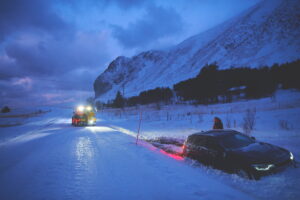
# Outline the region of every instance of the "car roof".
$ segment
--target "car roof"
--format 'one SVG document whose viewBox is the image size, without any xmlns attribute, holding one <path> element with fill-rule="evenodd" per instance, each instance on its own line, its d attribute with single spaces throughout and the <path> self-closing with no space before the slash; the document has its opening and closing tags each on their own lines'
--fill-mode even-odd
<svg viewBox="0 0 300 200">
<path fill-rule="evenodd" d="M 236 133 L 241 134 L 240 132 L 234 130 L 226 129 L 228 130 L 220 129 L 221 130 L 217 129 L 216 130 L 212 130 L 201 132 L 195 133 L 189 136 L 195 137 L 196 136 L 209 136 L 213 137 L 220 136 L 229 135 L 236 134 L 238 134 Z"/>
</svg>

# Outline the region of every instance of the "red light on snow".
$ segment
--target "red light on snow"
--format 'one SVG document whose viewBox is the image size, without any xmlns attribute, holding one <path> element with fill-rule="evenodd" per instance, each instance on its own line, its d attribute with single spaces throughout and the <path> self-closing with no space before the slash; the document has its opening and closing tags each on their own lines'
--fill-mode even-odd
<svg viewBox="0 0 300 200">
<path fill-rule="evenodd" d="M 158 151 L 165 155 L 179 161 L 183 160 L 183 157 L 180 156 L 175 154 L 168 153 L 161 149 Z"/>
<path fill-rule="evenodd" d="M 139 145 L 143 146 L 149 149 L 149 150 L 162 153 L 162 154 L 174 159 L 178 161 L 181 161 L 185 159 L 181 156 L 177 154 L 174 154 L 168 153 L 165 151 L 156 147 L 155 147 L 152 145 L 148 143 L 143 142 L 139 142 Z"/>
</svg>

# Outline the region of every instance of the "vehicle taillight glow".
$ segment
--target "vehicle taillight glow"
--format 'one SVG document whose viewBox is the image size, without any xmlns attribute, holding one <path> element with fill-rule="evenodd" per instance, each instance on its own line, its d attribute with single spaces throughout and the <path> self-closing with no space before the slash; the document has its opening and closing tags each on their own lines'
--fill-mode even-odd
<svg viewBox="0 0 300 200">
<path fill-rule="evenodd" d="M 185 153 L 186 149 L 186 145 L 184 143 L 183 146 L 180 148 L 182 149 L 181 154 L 182 157 L 186 156 Z"/>
<path fill-rule="evenodd" d="M 160 152 L 165 155 L 179 161 L 183 160 L 183 157 L 179 155 L 168 153 L 161 149 L 160 148 Z"/>
<path fill-rule="evenodd" d="M 156 147 L 155 147 L 152 145 L 148 143 L 143 142 L 139 142 L 139 145 L 143 146 L 152 151 L 158 152 L 163 154 L 164 155 L 174 159 L 178 161 L 181 161 L 185 159 L 181 156 L 182 155 L 176 154 L 168 153 L 165 151 Z"/>
</svg>

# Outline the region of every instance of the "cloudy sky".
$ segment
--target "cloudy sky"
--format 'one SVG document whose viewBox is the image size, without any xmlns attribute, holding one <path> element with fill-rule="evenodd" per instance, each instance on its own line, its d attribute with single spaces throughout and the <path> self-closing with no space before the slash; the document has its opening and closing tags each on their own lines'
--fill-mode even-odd
<svg viewBox="0 0 300 200">
<path fill-rule="evenodd" d="M 0 0 L 0 107 L 5 105 L 14 106 L 52 104 L 64 102 L 75 102 L 82 101 L 89 97 L 93 96 L 93 82 L 100 73 L 104 71 L 110 62 L 119 55 L 131 56 L 149 49 L 164 49 L 176 44 L 185 39 L 208 29 L 232 17 L 258 2 L 260 0 L 25 0 Z"/>
</svg>

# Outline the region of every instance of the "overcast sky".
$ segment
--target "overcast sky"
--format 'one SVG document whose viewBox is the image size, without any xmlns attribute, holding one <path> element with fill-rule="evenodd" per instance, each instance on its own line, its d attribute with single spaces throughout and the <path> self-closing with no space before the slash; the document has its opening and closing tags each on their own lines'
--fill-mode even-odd
<svg viewBox="0 0 300 200">
<path fill-rule="evenodd" d="M 208 29 L 232 17 L 258 2 L 260 0 L 71 0 L 0 0 L 0 107 L 5 105 L 16 106 L 50 104 L 65 102 L 78 102 L 94 95 L 93 90 L 93 82 L 100 73 L 104 71 L 110 62 L 119 55 L 130 56 L 151 49 L 164 49 L 176 44 L 185 39 Z"/>
</svg>

